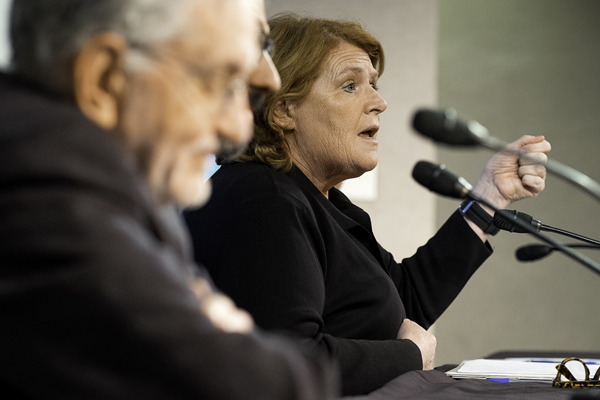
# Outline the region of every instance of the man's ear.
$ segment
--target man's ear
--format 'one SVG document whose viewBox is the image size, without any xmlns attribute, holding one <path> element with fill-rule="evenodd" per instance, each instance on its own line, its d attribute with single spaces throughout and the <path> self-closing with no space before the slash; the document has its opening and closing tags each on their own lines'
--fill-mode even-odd
<svg viewBox="0 0 600 400">
<path fill-rule="evenodd" d="M 290 102 L 282 99 L 277 102 L 274 107 L 273 112 L 273 119 L 276 124 L 282 128 L 287 131 L 291 131 L 295 129 L 295 120 L 294 105 Z"/>
<path fill-rule="evenodd" d="M 114 33 L 101 33 L 91 38 L 84 44 L 74 60 L 73 75 L 74 96 L 77 104 L 83 114 L 105 130 L 114 130 L 118 123 L 119 113 L 119 106 L 125 87 L 125 75 L 123 65 L 128 47 L 126 41 L 121 35 Z"/>
</svg>

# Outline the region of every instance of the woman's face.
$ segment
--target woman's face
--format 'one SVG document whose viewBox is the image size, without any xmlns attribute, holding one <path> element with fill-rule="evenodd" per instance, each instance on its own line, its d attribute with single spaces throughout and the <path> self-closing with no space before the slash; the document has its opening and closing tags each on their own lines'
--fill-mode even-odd
<svg viewBox="0 0 600 400">
<path fill-rule="evenodd" d="M 315 82 L 309 95 L 293 108 L 294 132 L 291 138 L 292 155 L 295 163 L 308 168 L 311 174 L 317 178 L 334 184 L 342 180 L 359 176 L 377 166 L 377 133 L 379 129 L 379 114 L 387 108 L 387 104 L 379 94 L 376 87 L 378 76 L 366 52 L 344 41 L 330 53 L 325 61 L 322 73 Z"/>
</svg>

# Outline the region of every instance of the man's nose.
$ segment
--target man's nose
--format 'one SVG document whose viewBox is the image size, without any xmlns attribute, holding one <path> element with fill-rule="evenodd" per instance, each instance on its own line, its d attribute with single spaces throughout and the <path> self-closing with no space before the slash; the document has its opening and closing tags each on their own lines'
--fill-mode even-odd
<svg viewBox="0 0 600 400">
<path fill-rule="evenodd" d="M 259 62 L 259 63 L 249 77 L 249 84 L 252 88 L 270 92 L 274 92 L 280 89 L 281 85 L 281 80 L 278 72 L 270 56 L 265 49 Z"/>
</svg>

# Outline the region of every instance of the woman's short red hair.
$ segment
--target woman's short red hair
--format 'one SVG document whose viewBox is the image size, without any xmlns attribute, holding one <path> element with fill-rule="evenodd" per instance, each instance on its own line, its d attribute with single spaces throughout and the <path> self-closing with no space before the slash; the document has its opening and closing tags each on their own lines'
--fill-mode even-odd
<svg viewBox="0 0 600 400">
<path fill-rule="evenodd" d="M 275 124 L 273 116 L 274 107 L 282 100 L 289 102 L 299 102 L 308 95 L 316 79 L 321 75 L 324 62 L 329 54 L 343 41 L 356 46 L 367 53 L 374 67 L 381 77 L 384 69 L 384 53 L 380 42 L 372 35 L 363 29 L 359 23 L 350 21 L 303 17 L 293 14 L 282 14 L 270 19 L 271 37 L 275 43 L 274 63 L 281 77 L 282 85 L 279 91 L 268 96 L 262 108 L 255 116 L 254 137 L 247 150 L 238 160 L 243 161 L 255 160 L 266 163 L 281 171 L 288 171 L 292 166 L 292 161 L 285 135 L 292 133 Z"/>
</svg>

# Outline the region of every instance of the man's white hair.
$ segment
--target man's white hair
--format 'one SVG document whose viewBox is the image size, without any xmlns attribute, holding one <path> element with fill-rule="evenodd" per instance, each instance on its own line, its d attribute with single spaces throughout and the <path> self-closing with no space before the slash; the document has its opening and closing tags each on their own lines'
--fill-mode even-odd
<svg viewBox="0 0 600 400">
<path fill-rule="evenodd" d="M 186 27 L 187 21 L 184 5 L 193 0 L 13 0 L 10 32 L 13 49 L 12 70 L 21 76 L 59 94 L 69 95 L 72 87 L 71 76 L 71 66 L 73 58 L 85 42 L 98 33 L 109 31 L 121 34 L 131 47 L 146 49 L 174 39 Z"/>
</svg>

